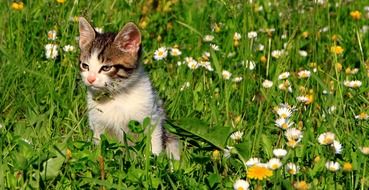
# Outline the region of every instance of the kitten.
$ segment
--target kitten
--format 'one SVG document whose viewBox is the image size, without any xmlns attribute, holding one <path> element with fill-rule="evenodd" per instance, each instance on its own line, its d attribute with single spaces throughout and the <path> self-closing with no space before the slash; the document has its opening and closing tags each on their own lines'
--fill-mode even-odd
<svg viewBox="0 0 369 190">
<path fill-rule="evenodd" d="M 99 142 L 101 133 L 107 132 L 121 141 L 124 133 L 129 133 L 128 122 L 134 120 L 142 122 L 144 118 L 151 117 L 152 126 L 155 126 L 152 133 L 151 140 L 152 153 L 157 155 L 165 149 L 168 155 L 179 161 L 180 157 L 177 138 L 170 134 L 168 134 L 162 126 L 165 119 L 165 114 L 161 103 L 153 89 L 149 78 L 144 71 L 140 60 L 142 51 L 141 44 L 141 34 L 136 25 L 132 23 L 128 23 L 123 27 L 119 33 L 97 33 L 85 18 L 79 17 L 79 29 L 80 35 L 79 39 L 80 55 L 80 71 L 83 81 L 88 88 L 87 99 L 89 111 L 89 126 L 93 130 L 95 143 Z"/>
</svg>

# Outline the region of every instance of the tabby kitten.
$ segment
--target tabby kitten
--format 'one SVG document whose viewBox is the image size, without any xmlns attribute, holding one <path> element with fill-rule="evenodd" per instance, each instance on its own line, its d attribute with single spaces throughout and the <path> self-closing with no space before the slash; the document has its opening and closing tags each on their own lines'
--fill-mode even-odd
<svg viewBox="0 0 369 190">
<path fill-rule="evenodd" d="M 178 160 L 180 157 L 177 138 L 170 134 L 168 134 L 162 126 L 165 119 L 165 114 L 161 103 L 153 89 L 149 78 L 143 69 L 141 62 L 141 34 L 136 25 L 132 23 L 128 23 L 123 27 L 119 33 L 97 33 L 85 18 L 79 17 L 79 29 L 80 35 L 79 39 L 80 55 L 80 73 L 84 82 L 88 89 L 87 98 L 89 113 L 89 126 L 93 130 L 95 143 L 99 142 L 101 133 L 106 132 L 122 141 L 124 133 L 130 133 L 128 126 L 129 121 L 134 120 L 142 122 L 144 118 L 151 117 L 151 122 L 154 127 L 151 138 L 152 153 L 157 155 L 165 149 L 168 154 L 173 158 Z"/>
</svg>

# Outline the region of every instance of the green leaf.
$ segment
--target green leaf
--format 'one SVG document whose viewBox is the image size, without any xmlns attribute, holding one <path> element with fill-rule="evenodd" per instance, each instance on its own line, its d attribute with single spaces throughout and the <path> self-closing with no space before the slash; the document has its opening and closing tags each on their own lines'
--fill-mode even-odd
<svg viewBox="0 0 369 190">
<path fill-rule="evenodd" d="M 252 144 L 249 142 L 242 142 L 244 143 L 237 144 L 233 147 L 235 147 L 237 151 L 237 154 L 241 157 L 243 161 L 246 161 L 250 156 L 251 158 L 251 153 L 252 147 L 250 145 Z"/>
<path fill-rule="evenodd" d="M 59 156 L 57 157 L 48 159 L 47 161 L 43 163 L 43 170 L 40 174 L 42 178 L 47 180 L 52 179 L 56 177 L 57 177 L 64 162 L 65 158 L 63 156 Z"/>
<path fill-rule="evenodd" d="M 220 178 L 219 174 L 212 173 L 214 174 L 210 174 L 207 178 L 207 180 L 209 184 L 210 188 L 211 188 L 213 189 L 218 182 L 219 184 L 221 180 L 221 176 Z"/>
<path fill-rule="evenodd" d="M 176 127 L 184 131 L 182 132 L 177 132 L 181 135 L 189 136 L 190 137 L 194 137 L 192 136 L 198 137 L 198 139 L 206 142 L 221 149 L 224 149 L 228 138 L 232 132 L 232 128 L 223 126 L 209 127 L 209 124 L 201 120 L 197 119 L 190 119 L 186 118 L 188 119 L 183 119 L 179 121 L 177 126 Z"/>
<path fill-rule="evenodd" d="M 262 134 L 262 140 L 264 152 L 269 156 L 267 157 L 272 157 L 272 144 L 269 138 L 264 134 Z"/>
</svg>

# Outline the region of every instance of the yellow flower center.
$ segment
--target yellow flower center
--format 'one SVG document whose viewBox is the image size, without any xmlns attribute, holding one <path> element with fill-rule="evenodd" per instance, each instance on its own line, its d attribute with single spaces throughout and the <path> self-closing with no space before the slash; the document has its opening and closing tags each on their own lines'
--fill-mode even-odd
<svg viewBox="0 0 369 190">
<path fill-rule="evenodd" d="M 237 190 L 246 190 L 242 187 L 238 187 Z"/>
<path fill-rule="evenodd" d="M 287 129 L 289 127 L 287 123 L 283 123 L 281 127 L 284 129 Z"/>
</svg>

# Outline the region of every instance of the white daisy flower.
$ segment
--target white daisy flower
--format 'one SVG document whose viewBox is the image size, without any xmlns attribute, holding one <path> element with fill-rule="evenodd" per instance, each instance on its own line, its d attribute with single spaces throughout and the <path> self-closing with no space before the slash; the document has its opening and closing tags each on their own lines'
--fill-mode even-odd
<svg viewBox="0 0 369 190">
<path fill-rule="evenodd" d="M 366 147 L 359 147 L 360 151 L 364 154 L 367 155 L 369 155 L 369 147 L 368 146 Z"/>
<path fill-rule="evenodd" d="M 96 27 L 94 28 L 97 33 L 101 33 L 102 35 L 103 31 L 103 28 L 101 27 Z"/>
<path fill-rule="evenodd" d="M 237 83 L 242 81 L 244 79 L 241 77 L 236 77 L 233 79 L 234 80 L 232 81 Z"/>
<path fill-rule="evenodd" d="M 308 55 L 307 51 L 303 50 L 299 50 L 299 55 L 303 57 L 306 57 Z"/>
<path fill-rule="evenodd" d="M 277 115 L 282 118 L 285 118 L 286 119 L 291 117 L 292 113 L 292 109 L 288 107 L 282 106 L 284 107 L 279 107 L 276 111 Z"/>
<path fill-rule="evenodd" d="M 241 39 L 241 34 L 236 32 L 235 31 L 233 38 L 233 40 L 237 41 Z"/>
<path fill-rule="evenodd" d="M 252 157 L 254 158 L 250 158 L 246 163 L 245 162 L 246 166 L 250 167 L 260 163 L 260 158 Z"/>
<path fill-rule="evenodd" d="M 46 44 L 45 47 L 45 55 L 47 59 L 55 59 L 58 55 L 58 45 L 54 44 Z"/>
<path fill-rule="evenodd" d="M 185 62 L 186 62 L 188 67 L 192 70 L 194 70 L 198 68 L 200 66 L 198 62 L 191 57 L 187 57 L 185 58 Z"/>
<path fill-rule="evenodd" d="M 269 80 L 264 80 L 262 84 L 263 87 L 266 88 L 271 88 L 273 86 L 273 82 Z"/>
<path fill-rule="evenodd" d="M 55 30 L 51 30 L 49 31 L 48 32 L 48 40 L 56 40 L 57 38 L 57 32 Z"/>
<path fill-rule="evenodd" d="M 213 41 L 214 37 L 213 35 L 205 35 L 203 39 L 203 41 L 208 42 L 209 42 Z"/>
<path fill-rule="evenodd" d="M 282 73 L 278 76 L 279 81 L 280 80 L 283 80 L 288 78 L 290 75 L 290 73 L 288 72 L 284 72 Z"/>
<path fill-rule="evenodd" d="M 289 121 L 288 119 L 284 118 L 279 118 L 275 120 L 275 125 L 280 128 L 282 129 L 286 129 L 285 130 L 291 127 L 294 123 Z"/>
<path fill-rule="evenodd" d="M 340 168 L 340 164 L 338 162 L 328 161 L 325 165 L 328 170 L 334 172 L 338 171 Z"/>
<path fill-rule="evenodd" d="M 272 57 L 277 58 L 277 59 L 284 55 L 285 51 L 283 50 L 273 50 L 271 53 Z"/>
<path fill-rule="evenodd" d="M 250 60 L 245 60 L 247 61 L 243 61 L 240 63 L 250 70 L 254 70 L 256 65 L 254 61 Z"/>
<path fill-rule="evenodd" d="M 296 74 L 298 74 L 298 78 L 302 79 L 303 78 L 309 78 L 311 76 L 311 72 L 308 70 L 303 70 L 301 71 L 300 71 Z"/>
<path fill-rule="evenodd" d="M 287 151 L 284 149 L 274 149 L 273 152 L 274 156 L 278 157 L 279 158 L 283 157 L 287 155 Z"/>
<path fill-rule="evenodd" d="M 171 48 L 170 54 L 172 55 L 170 56 L 179 56 L 183 53 L 177 48 Z"/>
<path fill-rule="evenodd" d="M 357 88 L 361 87 L 362 83 L 361 81 L 357 80 L 351 81 L 345 80 L 344 82 L 344 86 L 351 88 Z"/>
<path fill-rule="evenodd" d="M 293 175 L 297 174 L 299 170 L 299 166 L 298 166 L 295 164 L 290 162 L 290 164 L 289 162 L 286 166 L 286 170 L 289 174 Z"/>
<path fill-rule="evenodd" d="M 296 97 L 297 101 L 300 102 L 305 103 L 310 102 L 310 98 L 307 96 L 300 96 Z"/>
<path fill-rule="evenodd" d="M 202 57 L 204 60 L 209 60 L 210 56 L 210 53 L 208 52 L 203 52 Z"/>
<path fill-rule="evenodd" d="M 63 47 L 63 51 L 66 52 L 74 52 L 75 51 L 75 47 L 71 45 L 66 45 Z"/>
<path fill-rule="evenodd" d="M 256 50 L 259 51 L 263 51 L 265 48 L 265 46 L 261 44 L 259 44 L 256 46 Z"/>
<path fill-rule="evenodd" d="M 239 180 L 236 180 L 233 186 L 234 190 L 248 190 L 250 185 L 247 181 L 241 179 L 237 179 Z"/>
<path fill-rule="evenodd" d="M 218 51 L 220 50 L 219 46 L 215 44 L 210 44 L 210 46 L 213 50 Z"/>
<path fill-rule="evenodd" d="M 369 117 L 369 115 L 367 113 L 363 112 L 362 111 L 359 115 L 355 115 L 355 119 L 362 120 L 367 120 Z"/>
<path fill-rule="evenodd" d="M 302 133 L 303 132 L 295 128 L 288 128 L 285 133 L 286 138 L 289 140 L 294 140 L 296 141 L 302 138 L 303 137 Z"/>
<path fill-rule="evenodd" d="M 241 140 L 244 133 L 240 131 L 235 131 L 237 132 L 232 133 L 230 137 L 232 139 L 236 141 L 240 141 Z"/>
<path fill-rule="evenodd" d="M 222 74 L 223 79 L 228 80 L 229 80 L 232 75 L 232 73 L 228 72 L 230 71 L 224 70 L 223 69 Z"/>
<path fill-rule="evenodd" d="M 319 135 L 318 140 L 319 143 L 323 145 L 328 145 L 333 143 L 335 139 L 335 134 L 331 132 L 324 132 L 326 133 L 321 133 L 323 134 Z"/>
<path fill-rule="evenodd" d="M 155 51 L 154 54 L 154 59 L 157 60 L 161 60 L 167 57 L 168 53 L 167 48 L 165 47 L 161 47 Z"/>
<path fill-rule="evenodd" d="M 342 150 L 342 144 L 338 141 L 334 140 L 332 144 L 331 145 L 334 149 L 335 150 L 335 154 L 341 154 Z"/>
<path fill-rule="evenodd" d="M 269 160 L 267 164 L 269 169 L 274 170 L 275 170 L 281 167 L 282 165 L 282 161 L 281 163 L 280 159 L 276 158 L 273 158 Z"/>
<path fill-rule="evenodd" d="M 248 38 L 251 39 L 257 38 L 257 32 L 253 31 L 249 32 L 248 33 Z"/>
</svg>

